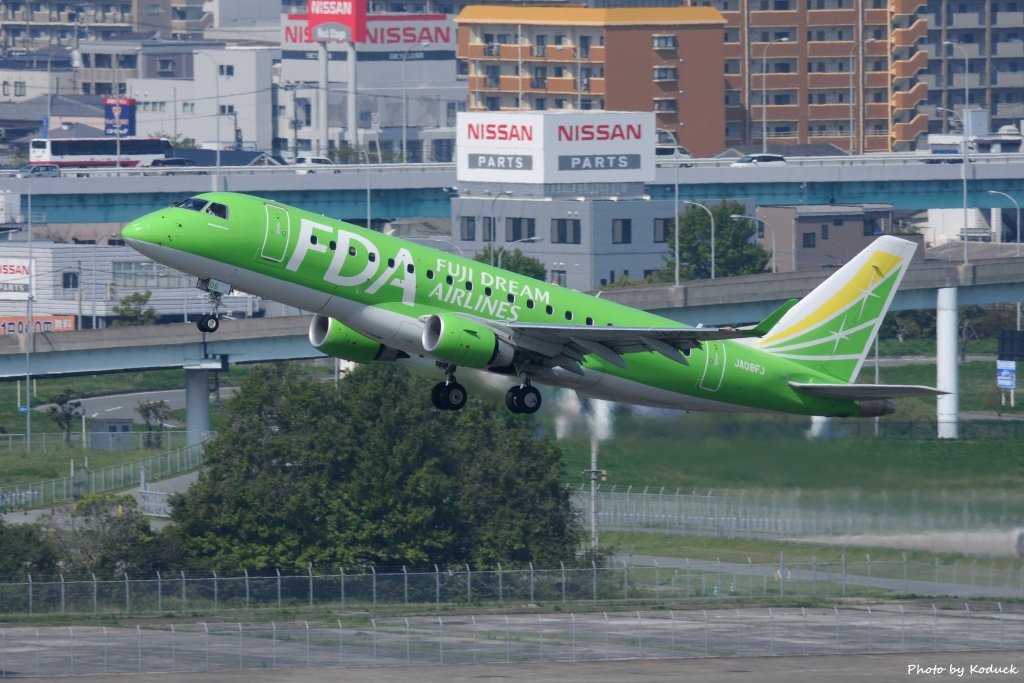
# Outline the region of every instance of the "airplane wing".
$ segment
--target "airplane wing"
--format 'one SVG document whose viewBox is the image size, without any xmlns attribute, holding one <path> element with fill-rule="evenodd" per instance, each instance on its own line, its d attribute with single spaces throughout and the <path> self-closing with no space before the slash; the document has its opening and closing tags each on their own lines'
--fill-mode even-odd
<svg viewBox="0 0 1024 683">
<path fill-rule="evenodd" d="M 920 385 L 849 384 L 818 384 L 791 381 L 787 384 L 797 391 L 815 397 L 837 400 L 878 400 L 920 395 L 940 395 L 950 393 L 936 388 Z"/>
<path fill-rule="evenodd" d="M 622 354 L 647 351 L 659 353 L 668 359 L 686 366 L 690 349 L 702 347 L 703 342 L 719 340 L 763 336 L 797 301 L 793 299 L 786 302 L 763 321 L 755 326 L 741 327 L 650 327 L 590 326 L 554 323 L 528 323 L 495 321 L 466 316 L 492 328 L 529 361 L 539 367 L 561 367 L 577 374 L 583 375 L 580 365 L 586 355 L 594 355 L 625 370 L 629 368 Z"/>
</svg>

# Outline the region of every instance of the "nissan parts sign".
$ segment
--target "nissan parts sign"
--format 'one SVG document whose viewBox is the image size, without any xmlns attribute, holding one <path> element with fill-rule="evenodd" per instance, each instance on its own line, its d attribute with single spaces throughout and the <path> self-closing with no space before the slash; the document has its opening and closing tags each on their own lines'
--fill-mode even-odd
<svg viewBox="0 0 1024 683">
<path fill-rule="evenodd" d="M 457 176 L 459 180 L 531 183 L 613 182 L 648 182 L 654 179 L 656 131 L 653 113 L 589 111 L 546 112 L 513 112 L 459 113 L 457 123 Z"/>
</svg>

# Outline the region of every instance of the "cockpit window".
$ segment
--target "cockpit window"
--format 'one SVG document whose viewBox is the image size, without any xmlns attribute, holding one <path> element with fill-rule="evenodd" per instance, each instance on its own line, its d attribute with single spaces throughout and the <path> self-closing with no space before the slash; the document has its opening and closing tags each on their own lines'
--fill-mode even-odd
<svg viewBox="0 0 1024 683">
<path fill-rule="evenodd" d="M 208 204 L 207 200 L 202 199 L 195 197 L 182 200 L 173 204 L 174 207 L 182 208 L 195 211 L 200 211 Z"/>
<path fill-rule="evenodd" d="M 228 210 L 227 206 L 216 202 L 211 202 L 206 209 L 206 213 L 210 214 L 222 219 L 227 219 L 228 215 Z"/>
</svg>

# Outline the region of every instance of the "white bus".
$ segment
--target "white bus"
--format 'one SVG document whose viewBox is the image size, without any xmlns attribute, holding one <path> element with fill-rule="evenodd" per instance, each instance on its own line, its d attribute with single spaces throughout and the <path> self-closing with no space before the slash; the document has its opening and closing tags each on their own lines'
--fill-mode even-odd
<svg viewBox="0 0 1024 683">
<path fill-rule="evenodd" d="M 173 156 L 174 151 L 170 141 L 162 138 L 129 138 L 100 137 L 96 138 L 74 138 L 32 139 L 30 145 L 29 161 L 33 164 L 50 163 L 65 167 L 113 167 L 119 165 L 125 167 L 149 166 L 154 159 Z"/>
</svg>

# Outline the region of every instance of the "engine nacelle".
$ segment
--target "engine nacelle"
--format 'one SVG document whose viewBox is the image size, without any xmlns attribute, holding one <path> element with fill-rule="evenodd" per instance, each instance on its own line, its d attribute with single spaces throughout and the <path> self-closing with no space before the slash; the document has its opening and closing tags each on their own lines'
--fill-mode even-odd
<svg viewBox="0 0 1024 683">
<path fill-rule="evenodd" d="M 466 367 L 481 368 L 504 366 L 511 365 L 514 355 L 513 347 L 497 337 L 494 331 L 483 325 L 450 313 L 431 315 L 427 320 L 422 333 L 422 344 L 425 351 L 438 359 Z"/>
<path fill-rule="evenodd" d="M 859 417 L 881 417 L 895 413 L 895 404 L 889 400 L 881 399 L 879 400 L 863 400 L 859 402 Z"/>
<path fill-rule="evenodd" d="M 311 320 L 308 337 L 312 346 L 327 355 L 355 362 L 366 362 L 376 360 L 394 360 L 409 357 L 401 351 L 386 346 L 370 338 L 331 318 L 317 314 Z"/>
</svg>

